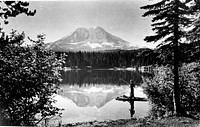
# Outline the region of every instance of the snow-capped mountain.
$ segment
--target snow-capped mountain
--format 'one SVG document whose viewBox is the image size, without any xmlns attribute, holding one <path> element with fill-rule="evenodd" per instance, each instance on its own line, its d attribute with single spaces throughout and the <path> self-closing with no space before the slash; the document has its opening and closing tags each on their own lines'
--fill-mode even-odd
<svg viewBox="0 0 200 127">
<path fill-rule="evenodd" d="M 109 33 L 102 28 L 101 27 L 97 27 L 95 28 L 88 28 L 90 29 L 84 28 L 78 28 L 72 33 L 54 42 L 46 44 L 46 48 L 51 50 L 58 51 L 96 51 L 111 50 L 120 49 L 125 50 L 136 49 L 139 47 L 133 46 L 130 44 L 131 43 L 124 40 Z"/>
</svg>

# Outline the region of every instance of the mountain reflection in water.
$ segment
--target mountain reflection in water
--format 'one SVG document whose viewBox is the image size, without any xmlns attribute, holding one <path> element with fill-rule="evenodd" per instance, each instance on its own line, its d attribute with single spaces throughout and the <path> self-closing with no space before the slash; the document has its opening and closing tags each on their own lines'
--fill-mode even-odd
<svg viewBox="0 0 200 127">
<path fill-rule="evenodd" d="M 130 91 L 129 85 L 125 84 L 124 82 L 120 81 L 120 78 L 128 82 L 128 80 L 133 79 L 140 76 L 131 72 L 123 71 L 125 72 L 113 71 L 103 71 L 98 70 L 87 72 L 82 71 L 66 72 L 63 76 L 64 80 L 61 86 L 61 90 L 55 98 L 57 100 L 56 105 L 57 107 L 66 109 L 62 113 L 62 119 L 63 123 L 81 122 L 85 121 L 100 120 L 104 120 L 113 119 L 111 120 L 119 119 L 130 118 L 130 114 L 129 110 L 131 105 L 130 103 L 122 102 L 115 100 L 116 97 L 123 95 L 129 95 Z M 135 113 L 134 117 L 142 117 L 146 116 L 149 108 L 148 102 L 134 102 Z M 134 91 L 135 91 L 135 96 L 140 97 L 146 97 L 142 91 L 141 87 L 137 86 Z M 140 79 L 136 80 L 137 81 L 142 80 Z"/>
<path fill-rule="evenodd" d="M 74 102 L 77 106 L 82 107 L 87 107 L 87 106 L 100 108 L 104 106 L 105 104 L 114 99 L 118 96 L 128 93 L 129 90 L 128 86 L 119 86 L 107 85 L 89 86 L 85 86 L 81 87 L 74 85 L 76 86 L 71 86 L 63 85 L 62 88 L 62 92 L 59 93 L 60 96 L 66 97 Z"/>
</svg>

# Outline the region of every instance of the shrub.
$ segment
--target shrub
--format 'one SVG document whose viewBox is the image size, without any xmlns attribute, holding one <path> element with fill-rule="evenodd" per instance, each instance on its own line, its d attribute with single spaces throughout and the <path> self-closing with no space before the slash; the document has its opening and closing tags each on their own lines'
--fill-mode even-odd
<svg viewBox="0 0 200 127">
<path fill-rule="evenodd" d="M 163 111 L 173 111 L 174 107 L 173 106 L 173 83 L 172 78 L 173 80 L 173 75 L 170 68 L 168 67 L 163 66 L 155 68 L 155 74 L 153 78 L 149 78 L 143 79 L 143 83 L 144 82 L 142 85 L 144 90 L 144 92 L 147 96 L 149 100 L 152 105 L 152 107 L 151 114 L 156 117 L 161 114 L 163 114 Z"/>
<path fill-rule="evenodd" d="M 144 92 L 147 96 L 149 100 L 152 105 L 151 115 L 155 117 L 162 116 L 166 115 L 173 114 L 174 109 L 173 94 L 173 75 L 172 70 L 170 67 L 164 66 L 160 66 L 162 67 L 156 67 L 155 70 L 155 74 L 153 78 L 149 78 L 143 79 L 143 84 Z M 200 71 L 200 64 L 198 63 L 191 63 L 189 64 L 183 64 L 179 71 L 180 80 L 179 81 L 180 89 L 181 105 L 183 109 L 187 115 L 195 116 L 199 114 L 200 110 L 200 85 L 199 87 L 200 77 L 199 75 Z"/>
<path fill-rule="evenodd" d="M 193 63 L 195 62 L 188 64 L 183 64 L 182 68 L 181 66 L 180 77 L 180 87 L 181 99 L 181 103 L 183 110 L 185 110 L 189 115 L 196 116 L 200 113 L 200 64 L 198 63 Z"/>
<path fill-rule="evenodd" d="M 1 48 L 0 53 L 0 106 L 0 125 L 13 125 L 17 126 L 24 125 L 34 125 L 36 120 L 35 115 L 39 113 L 44 117 L 54 115 L 60 110 L 51 104 L 55 101 L 53 98 L 53 94 L 57 93 L 58 85 L 60 79 L 60 75 L 56 67 L 60 66 L 60 62 L 56 58 L 56 56 L 53 52 L 45 50 L 43 40 L 44 42 L 44 36 L 39 34 L 37 42 L 35 40 L 33 46 L 24 47 L 22 46 L 24 38 L 24 34 L 17 34 L 14 32 L 9 36 L 5 36 L 8 38 L 7 40 L 1 37 L 1 41 L 8 44 Z M 14 42 L 16 43 L 9 43 Z"/>
</svg>

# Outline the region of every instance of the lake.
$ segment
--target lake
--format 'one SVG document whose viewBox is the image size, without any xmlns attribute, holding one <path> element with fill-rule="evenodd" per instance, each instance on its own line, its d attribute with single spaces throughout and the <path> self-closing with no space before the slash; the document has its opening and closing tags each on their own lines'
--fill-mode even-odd
<svg viewBox="0 0 200 127">
<path fill-rule="evenodd" d="M 111 120 L 131 118 L 132 115 L 135 118 L 141 118 L 147 116 L 150 106 L 148 102 L 137 101 L 133 102 L 128 102 L 118 101 L 114 99 L 117 97 L 123 95 L 129 95 L 130 89 L 128 84 L 131 78 L 136 85 L 134 90 L 135 96 L 140 97 L 147 97 L 143 92 L 141 86 L 140 88 L 140 83 L 143 75 L 148 76 L 135 71 L 127 71 L 105 70 L 75 70 L 73 71 L 68 71 L 62 72 L 63 81 L 62 83 L 60 92 L 55 97 L 56 101 L 56 106 L 65 110 L 62 113 L 62 123 L 64 124 L 76 122 L 81 122 L 97 120 L 100 121 L 107 120 Z"/>
</svg>

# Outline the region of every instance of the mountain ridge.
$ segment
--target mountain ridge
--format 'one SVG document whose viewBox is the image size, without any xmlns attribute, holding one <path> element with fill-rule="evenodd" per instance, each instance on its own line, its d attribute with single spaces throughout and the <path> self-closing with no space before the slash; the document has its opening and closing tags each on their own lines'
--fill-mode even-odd
<svg viewBox="0 0 200 127">
<path fill-rule="evenodd" d="M 132 46 L 131 43 L 120 38 L 109 33 L 104 29 L 101 27 L 97 26 L 96 28 L 91 28 L 93 27 L 87 28 L 81 27 L 76 29 L 76 30 L 68 35 L 61 38 L 54 42 L 46 44 L 46 48 L 55 51 L 95 51 L 114 50 L 118 49 L 125 50 L 129 50 L 136 49 L 140 48 L 136 46 Z"/>
</svg>

